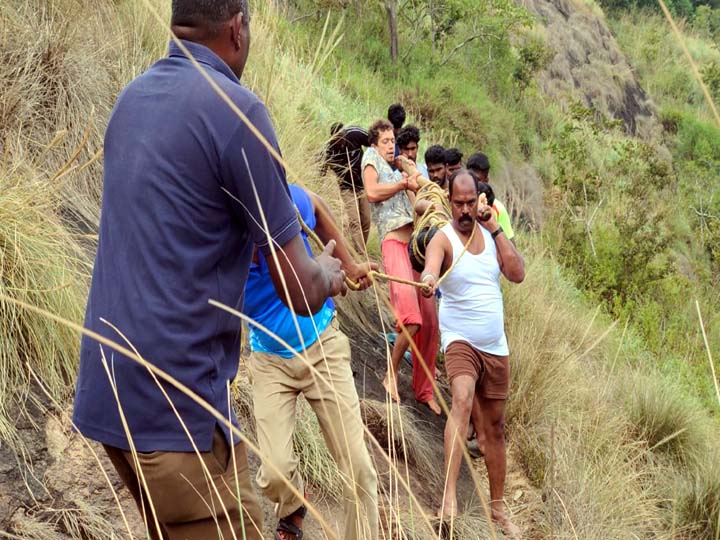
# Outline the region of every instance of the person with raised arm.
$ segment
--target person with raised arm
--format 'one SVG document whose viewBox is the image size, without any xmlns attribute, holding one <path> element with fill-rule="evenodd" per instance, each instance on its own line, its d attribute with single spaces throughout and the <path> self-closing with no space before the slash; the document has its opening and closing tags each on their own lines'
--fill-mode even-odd
<svg viewBox="0 0 720 540">
<path fill-rule="evenodd" d="M 443 504 L 439 512 L 440 519 L 458 514 L 457 483 L 470 416 L 475 420 L 473 403 L 476 399 L 484 421 L 475 424 L 478 431 L 484 430 L 485 440 L 484 456 L 490 487 L 490 504 L 492 518 L 508 537 L 520 539 L 520 531 L 505 512 L 503 496 L 506 472 L 505 409 L 509 386 L 508 344 L 504 329 L 504 313 L 500 279 L 501 274 L 514 283 L 521 283 L 525 278 L 524 261 L 512 242 L 507 237 L 486 203 L 479 205 L 477 176 L 461 168 L 449 177 L 449 190 L 452 218 L 432 239 L 425 254 L 425 266 L 421 280 L 429 286 L 424 294 L 433 295 L 442 276 L 439 288 L 442 294 L 439 311 L 441 339 L 452 396 L 451 411 L 447 421 L 444 436 L 446 490 L 443 495 Z"/>
<path fill-rule="evenodd" d="M 380 119 L 369 128 L 370 147 L 365 153 L 362 164 L 363 180 L 374 220 L 378 228 L 383 263 L 386 273 L 412 281 L 419 280 L 419 274 L 413 270 L 409 256 L 408 247 L 413 229 L 414 209 L 414 194 L 418 189 L 418 172 L 410 176 L 390 167 L 394 160 L 395 137 L 392 124 Z M 435 398 L 432 383 L 435 373 L 435 364 L 439 338 L 435 305 L 433 300 L 424 298 L 419 289 L 412 286 L 391 281 L 389 285 L 390 299 L 396 320 L 397 337 L 392 350 L 389 367 L 383 381 L 384 386 L 393 401 L 399 401 L 397 374 L 400 361 L 413 338 L 419 354 L 412 350 L 413 389 L 416 399 L 425 404 L 437 415 L 442 412 Z"/>
</svg>

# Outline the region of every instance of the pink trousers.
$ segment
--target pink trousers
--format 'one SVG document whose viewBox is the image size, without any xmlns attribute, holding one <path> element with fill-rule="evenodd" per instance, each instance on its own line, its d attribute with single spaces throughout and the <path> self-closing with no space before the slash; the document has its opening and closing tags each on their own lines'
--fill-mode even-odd
<svg viewBox="0 0 720 540">
<path fill-rule="evenodd" d="M 421 357 L 413 350 L 412 356 L 413 366 L 413 388 L 417 401 L 428 402 L 433 396 L 432 380 L 435 375 L 435 364 L 439 341 L 439 328 L 437 312 L 434 298 L 425 298 L 419 288 L 391 281 L 389 281 L 390 299 L 396 319 L 397 332 L 400 333 L 400 322 L 404 325 L 417 325 L 421 327 L 413 338 Z M 394 239 L 385 239 L 381 246 L 383 263 L 386 273 L 409 280 L 420 281 L 420 275 L 412 269 L 408 252 L 408 244 Z"/>
</svg>

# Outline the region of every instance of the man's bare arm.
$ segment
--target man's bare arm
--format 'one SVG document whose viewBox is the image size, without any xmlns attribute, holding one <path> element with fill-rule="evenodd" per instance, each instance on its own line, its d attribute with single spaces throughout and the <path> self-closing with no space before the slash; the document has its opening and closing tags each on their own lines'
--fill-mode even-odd
<svg viewBox="0 0 720 540">
<path fill-rule="evenodd" d="M 425 258 L 425 266 L 420 279 L 431 288 L 422 290 L 425 296 L 433 296 L 437 287 L 437 282 L 441 273 L 446 267 L 446 260 L 449 244 L 446 235 L 439 230 L 433 237 L 426 249 Z"/>
<path fill-rule="evenodd" d="M 311 191 L 305 189 L 305 191 L 311 199 L 316 220 L 315 231 L 322 242 L 326 244 L 332 240 L 336 242 L 334 255 L 340 260 L 342 268 L 350 279 L 358 283 L 361 289 L 369 287 L 371 283 L 368 273 L 372 270 L 379 270 L 379 265 L 373 262 L 360 264 L 356 263 L 349 251 L 341 232 L 337 226 L 329 207 L 323 198 Z"/>
<path fill-rule="evenodd" d="M 395 195 L 395 194 L 408 188 L 408 181 L 405 177 L 401 182 L 381 184 L 378 181 L 379 176 L 377 170 L 372 165 L 367 165 L 364 169 L 362 175 L 363 182 L 368 202 L 374 203 L 384 201 Z"/>
<path fill-rule="evenodd" d="M 495 213 L 491 211 L 490 207 L 486 205 L 482 205 L 478 207 L 478 221 L 482 227 L 495 236 L 494 239 L 496 247 L 498 261 L 502 274 L 510 281 L 516 283 L 521 283 L 525 276 L 523 259 L 513 242 L 509 240 L 504 232 L 496 233 L 500 228 Z M 490 215 L 489 219 L 479 219 L 484 215 Z"/>
<path fill-rule="evenodd" d="M 504 233 L 500 233 L 495 238 L 495 242 L 497 250 L 499 264 L 503 275 L 510 281 L 516 283 L 521 283 L 525 278 L 524 260 L 513 241 L 509 240 Z"/>
</svg>

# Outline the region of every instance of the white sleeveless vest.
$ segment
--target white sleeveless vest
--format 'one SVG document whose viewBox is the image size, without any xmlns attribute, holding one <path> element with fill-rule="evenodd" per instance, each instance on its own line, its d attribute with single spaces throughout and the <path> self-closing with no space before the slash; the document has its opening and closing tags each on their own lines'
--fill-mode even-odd
<svg viewBox="0 0 720 540">
<path fill-rule="evenodd" d="M 474 255 L 467 251 L 457 260 L 465 247 L 450 222 L 440 229 L 449 239 L 452 249 L 454 266 L 451 271 L 440 284 L 441 297 L 439 316 L 442 348 L 445 352 L 450 343 L 461 340 L 470 343 L 474 348 L 491 354 L 505 356 L 509 354 L 504 328 L 503 300 L 499 282 L 500 270 L 495 243 L 489 232 L 479 225 L 475 224 L 482 234 L 485 242 L 484 250 L 480 254 Z"/>
</svg>

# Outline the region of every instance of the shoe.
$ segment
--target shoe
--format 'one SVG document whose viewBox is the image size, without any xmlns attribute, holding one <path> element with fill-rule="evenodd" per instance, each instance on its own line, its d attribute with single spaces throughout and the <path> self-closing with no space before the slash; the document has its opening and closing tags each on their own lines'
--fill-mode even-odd
<svg viewBox="0 0 720 540">
<path fill-rule="evenodd" d="M 404 360 L 411 368 L 413 364 L 412 359 L 412 353 L 410 349 L 409 349 L 404 353 L 403 358 Z"/>
<path fill-rule="evenodd" d="M 382 339 L 387 341 L 391 347 L 391 349 L 394 344 L 396 340 L 397 336 L 396 332 L 392 331 L 391 332 L 385 333 L 381 333 L 379 334 Z"/>
</svg>

